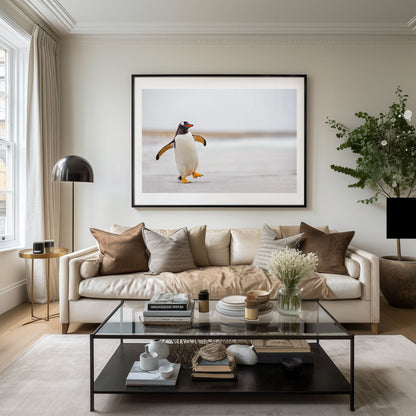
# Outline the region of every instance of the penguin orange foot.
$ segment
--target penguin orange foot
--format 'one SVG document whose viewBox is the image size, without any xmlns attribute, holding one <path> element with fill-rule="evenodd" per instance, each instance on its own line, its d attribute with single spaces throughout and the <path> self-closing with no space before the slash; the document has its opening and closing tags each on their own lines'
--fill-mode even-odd
<svg viewBox="0 0 416 416">
<path fill-rule="evenodd" d="M 204 176 L 203 175 L 199 173 L 195 172 L 192 173 L 193 178 L 196 178 Z"/>
<path fill-rule="evenodd" d="M 182 177 L 182 183 L 191 183 L 185 178 L 187 177 Z"/>
</svg>

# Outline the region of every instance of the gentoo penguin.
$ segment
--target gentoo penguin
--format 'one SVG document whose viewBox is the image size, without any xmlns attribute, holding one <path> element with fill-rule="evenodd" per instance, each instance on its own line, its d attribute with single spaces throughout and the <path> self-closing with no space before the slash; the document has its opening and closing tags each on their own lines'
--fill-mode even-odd
<svg viewBox="0 0 416 416">
<path fill-rule="evenodd" d="M 179 175 L 180 175 L 178 179 L 185 183 L 190 183 L 185 177 L 191 175 L 195 178 L 203 176 L 202 174 L 196 172 L 198 164 L 198 157 L 195 142 L 199 142 L 206 146 L 206 140 L 201 136 L 197 135 L 193 135 L 188 131 L 194 125 L 184 121 L 179 124 L 174 139 L 159 151 L 156 156 L 156 160 L 159 160 L 160 156 L 168 150 L 174 147 L 175 151 L 175 158 Z"/>
</svg>

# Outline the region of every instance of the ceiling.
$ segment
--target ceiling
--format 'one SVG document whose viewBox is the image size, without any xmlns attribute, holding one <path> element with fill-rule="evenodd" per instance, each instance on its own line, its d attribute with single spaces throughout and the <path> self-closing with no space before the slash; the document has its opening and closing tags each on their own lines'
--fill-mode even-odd
<svg viewBox="0 0 416 416">
<path fill-rule="evenodd" d="M 394 35 L 416 36 L 416 0 L 58 0 L 11 0 L 20 7 L 42 18 L 60 35 L 99 34 L 174 35 Z"/>
</svg>

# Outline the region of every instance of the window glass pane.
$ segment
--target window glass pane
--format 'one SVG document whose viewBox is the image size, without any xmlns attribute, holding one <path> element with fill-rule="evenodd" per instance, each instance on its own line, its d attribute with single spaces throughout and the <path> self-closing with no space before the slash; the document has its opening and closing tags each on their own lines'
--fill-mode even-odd
<svg viewBox="0 0 416 416">
<path fill-rule="evenodd" d="M 8 177 L 8 153 L 9 150 L 7 145 L 3 144 L 0 143 L 0 191 L 8 189 L 8 182 L 11 178 Z"/>
<path fill-rule="evenodd" d="M 6 77 L 6 51 L 0 47 L 0 138 L 6 138 Z"/>
<path fill-rule="evenodd" d="M 6 126 L 6 98 L 0 94 L 0 138 L 5 139 L 7 139 Z"/>
<path fill-rule="evenodd" d="M 2 239 L 2 237 L 9 235 L 13 233 L 12 226 L 12 222 L 13 220 L 12 215 L 13 211 L 12 204 L 12 195 L 0 192 L 0 242 Z"/>
</svg>

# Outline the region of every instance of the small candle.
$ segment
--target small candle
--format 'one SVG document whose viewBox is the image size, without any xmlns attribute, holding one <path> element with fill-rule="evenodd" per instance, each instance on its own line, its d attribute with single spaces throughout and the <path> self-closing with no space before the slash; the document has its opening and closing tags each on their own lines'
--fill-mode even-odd
<svg viewBox="0 0 416 416">
<path fill-rule="evenodd" d="M 198 298 L 199 298 L 199 312 L 204 313 L 209 312 L 209 294 L 208 290 L 204 289 L 202 290 L 200 290 Z"/>
<path fill-rule="evenodd" d="M 258 301 L 255 297 L 249 296 L 248 296 L 245 301 L 245 319 L 248 320 L 257 320 L 258 318 Z"/>
</svg>

